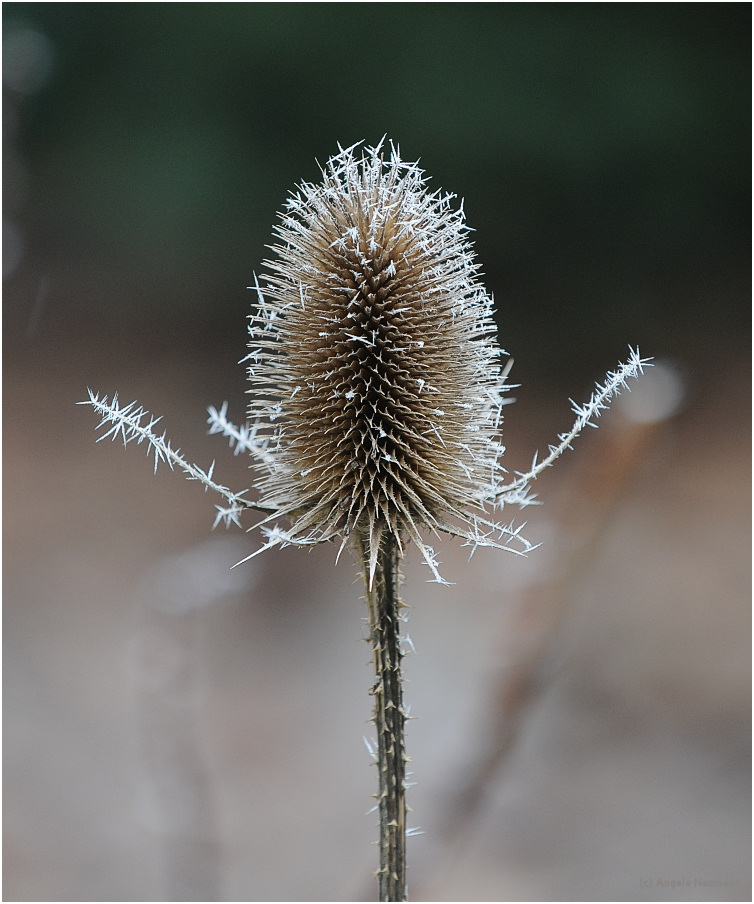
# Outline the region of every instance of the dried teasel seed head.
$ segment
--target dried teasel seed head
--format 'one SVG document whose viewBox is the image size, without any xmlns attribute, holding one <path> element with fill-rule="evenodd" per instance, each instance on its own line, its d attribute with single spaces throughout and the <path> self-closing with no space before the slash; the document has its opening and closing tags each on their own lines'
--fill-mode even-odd
<svg viewBox="0 0 754 904">
<path fill-rule="evenodd" d="M 423 171 L 381 143 L 376 147 L 343 149 L 328 161 L 320 184 L 303 183 L 289 199 L 275 231 L 276 242 L 262 287 L 257 284 L 258 308 L 250 318 L 249 369 L 253 397 L 249 415 L 260 443 L 257 463 L 260 504 L 289 519 L 290 529 L 267 528 L 268 546 L 315 543 L 336 538 L 356 540 L 367 553 L 370 584 L 374 574 L 381 538 L 389 531 L 403 550 L 406 539 L 413 539 L 439 581 L 433 550 L 422 540 L 421 531 L 447 531 L 477 545 L 505 545 L 513 532 L 487 519 L 484 506 L 494 506 L 500 481 L 502 447 L 498 442 L 505 385 L 490 297 L 481 286 L 462 208 L 453 208 L 451 195 L 427 191 Z"/>
</svg>

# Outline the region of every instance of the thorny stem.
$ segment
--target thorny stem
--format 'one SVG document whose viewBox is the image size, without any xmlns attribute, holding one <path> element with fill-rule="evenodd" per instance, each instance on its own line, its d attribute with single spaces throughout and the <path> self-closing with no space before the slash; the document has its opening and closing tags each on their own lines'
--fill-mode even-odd
<svg viewBox="0 0 754 904">
<path fill-rule="evenodd" d="M 379 883 L 379 901 L 384 902 L 401 902 L 406 900 L 406 870 L 405 843 L 406 835 L 405 770 L 406 760 L 404 738 L 405 713 L 402 703 L 402 687 L 400 637 L 400 610 L 402 605 L 398 595 L 399 569 L 399 554 L 395 538 L 386 530 L 381 539 L 375 575 L 370 589 L 368 575 L 368 560 L 364 564 L 366 595 L 369 611 L 370 637 L 375 669 L 375 683 L 371 692 L 375 698 L 374 721 L 377 732 L 379 787 L 377 798 L 380 817 L 380 868 L 377 874 Z"/>
</svg>

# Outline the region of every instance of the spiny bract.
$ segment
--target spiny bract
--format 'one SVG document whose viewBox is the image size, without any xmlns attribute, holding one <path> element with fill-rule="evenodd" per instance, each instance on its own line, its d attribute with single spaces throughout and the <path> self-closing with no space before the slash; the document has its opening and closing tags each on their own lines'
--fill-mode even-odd
<svg viewBox="0 0 754 904">
<path fill-rule="evenodd" d="M 392 533 L 402 553 L 406 537 L 414 540 L 438 581 L 433 551 L 420 536 L 420 530 L 443 531 L 465 538 L 474 545 L 504 545 L 516 533 L 485 518 L 484 505 L 494 505 L 501 478 L 499 433 L 505 385 L 490 298 L 480 283 L 462 207 L 454 210 L 451 195 L 427 192 L 423 170 L 401 160 L 398 149 L 378 147 L 342 150 L 328 161 L 320 184 L 303 183 L 289 199 L 275 231 L 274 257 L 263 264 L 270 272 L 257 289 L 259 306 L 250 319 L 249 369 L 253 398 L 248 411 L 257 436 L 260 504 L 288 518 L 290 529 L 267 528 L 267 545 L 316 543 L 340 537 L 343 545 L 352 537 L 367 550 L 371 585 L 382 535 Z"/>
</svg>

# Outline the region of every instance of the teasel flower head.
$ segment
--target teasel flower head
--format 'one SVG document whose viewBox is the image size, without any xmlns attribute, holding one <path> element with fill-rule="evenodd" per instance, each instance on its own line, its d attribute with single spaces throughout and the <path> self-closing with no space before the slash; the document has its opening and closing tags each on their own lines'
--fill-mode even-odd
<svg viewBox="0 0 754 904">
<path fill-rule="evenodd" d="M 481 283 L 461 205 L 454 207 L 452 195 L 428 191 L 422 169 L 401 159 L 397 147 L 343 148 L 326 163 L 320 184 L 303 183 L 289 199 L 274 231 L 276 240 L 261 286 L 257 281 L 258 307 L 250 319 L 248 367 L 252 397 L 249 412 L 255 435 L 260 505 L 274 512 L 267 524 L 284 515 L 291 526 L 266 526 L 266 546 L 316 543 L 340 538 L 342 548 L 352 539 L 365 553 L 371 586 L 382 537 L 392 534 L 402 554 L 409 539 L 419 547 L 436 580 L 441 580 L 433 552 L 422 535 L 443 532 L 462 537 L 472 545 L 507 546 L 518 532 L 490 519 L 498 500 L 502 474 L 500 432 L 506 386 L 491 299 Z"/>
</svg>

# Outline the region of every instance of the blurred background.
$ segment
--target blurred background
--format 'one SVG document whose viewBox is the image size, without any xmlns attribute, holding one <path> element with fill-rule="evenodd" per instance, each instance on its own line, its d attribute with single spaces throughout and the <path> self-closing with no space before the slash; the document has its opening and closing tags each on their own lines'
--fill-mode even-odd
<svg viewBox="0 0 754 904">
<path fill-rule="evenodd" d="M 174 444 L 235 489 L 249 485 L 247 465 L 205 432 L 206 406 L 226 401 L 236 423 L 244 417 L 245 319 L 276 214 L 297 182 L 312 179 L 337 146 L 389 136 L 443 188 L 462 197 L 486 284 L 495 297 L 501 344 L 514 358 L 517 403 L 505 412 L 509 468 L 521 468 L 571 423 L 568 399 L 585 400 L 593 383 L 637 345 L 658 364 L 537 486 L 544 506 L 526 512 L 528 538 L 543 545 L 526 559 L 437 543 L 449 589 L 432 585 L 416 554 L 408 555 L 404 591 L 416 653 L 406 657 L 413 822 L 425 831 L 408 846 L 412 900 L 750 900 L 750 497 L 751 10 L 749 4 L 3 4 L 4 553 L 4 900 L 374 900 L 376 814 L 366 815 L 377 780 L 361 737 L 370 735 L 370 663 L 355 565 L 332 548 L 272 552 L 230 572 L 260 541 L 238 530 L 210 532 L 215 502 L 169 470 L 153 476 L 141 450 L 94 444 L 94 414 L 73 404 L 92 390 L 139 401 L 160 416 Z"/>
</svg>

